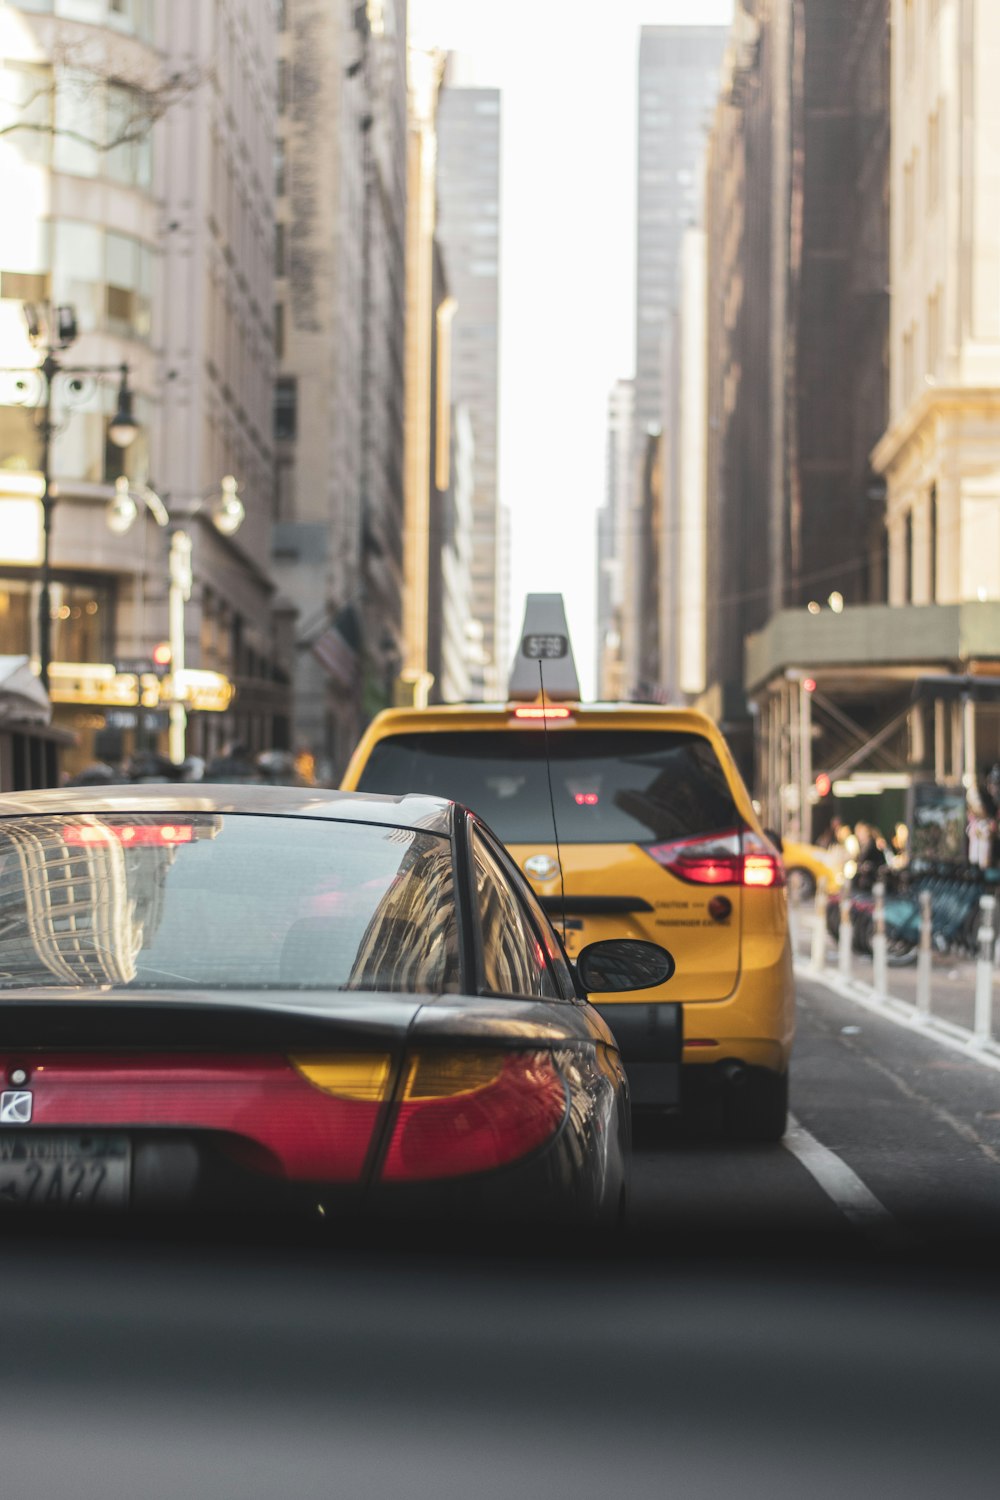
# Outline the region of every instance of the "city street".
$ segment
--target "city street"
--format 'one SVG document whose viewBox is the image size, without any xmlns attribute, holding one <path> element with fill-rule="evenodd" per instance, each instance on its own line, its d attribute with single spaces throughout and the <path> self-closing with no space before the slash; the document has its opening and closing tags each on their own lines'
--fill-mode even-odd
<svg viewBox="0 0 1000 1500">
<path fill-rule="evenodd" d="M 634 1231 L 661 1239 L 724 1223 L 728 1236 L 758 1233 L 770 1239 L 786 1225 L 793 1232 L 851 1238 L 859 1234 L 910 1246 L 1000 1232 L 1000 1073 L 943 1049 L 936 1040 L 919 1037 L 831 993 L 824 985 L 799 977 L 799 1015 L 791 1105 L 797 1124 L 781 1147 L 742 1147 L 680 1139 L 665 1143 L 660 1132 L 639 1129 L 633 1199 Z"/>
<path fill-rule="evenodd" d="M 626 1483 L 642 1492 L 787 1496 L 993 1494 L 1000 1451 L 993 1412 L 1000 1357 L 992 1331 L 996 1279 L 967 1252 L 973 1226 L 982 1251 L 1000 1228 L 1000 1085 L 994 1072 L 869 1015 L 810 981 L 802 982 L 793 1107 L 799 1125 L 781 1146 L 744 1148 L 641 1128 L 636 1147 L 632 1232 L 623 1242 L 477 1249 L 449 1255 L 414 1244 L 395 1250 L 384 1238 L 339 1248 L 262 1232 L 209 1243 L 141 1235 L 126 1242 L 33 1236 L 0 1249 L 5 1358 L 0 1377 L 5 1416 L 4 1492 L 23 1500 L 95 1496 L 330 1494 L 353 1496 L 607 1495 Z"/>
</svg>

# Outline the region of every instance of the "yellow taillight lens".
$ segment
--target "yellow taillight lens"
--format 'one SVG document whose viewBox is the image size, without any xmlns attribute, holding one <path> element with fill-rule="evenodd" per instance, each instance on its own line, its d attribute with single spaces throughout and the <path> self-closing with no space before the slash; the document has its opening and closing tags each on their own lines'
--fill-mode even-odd
<svg viewBox="0 0 1000 1500">
<path fill-rule="evenodd" d="M 385 1054 L 358 1053 L 339 1056 L 292 1056 L 288 1060 L 305 1079 L 323 1092 L 343 1098 L 375 1102 L 381 1101 L 385 1096 L 391 1069 L 391 1057 Z"/>
<path fill-rule="evenodd" d="M 430 1052 L 416 1055 L 407 1066 L 403 1095 L 405 1100 L 450 1097 L 479 1090 L 495 1082 L 503 1070 L 506 1054 L 499 1052 L 472 1052 L 440 1053 Z"/>
</svg>

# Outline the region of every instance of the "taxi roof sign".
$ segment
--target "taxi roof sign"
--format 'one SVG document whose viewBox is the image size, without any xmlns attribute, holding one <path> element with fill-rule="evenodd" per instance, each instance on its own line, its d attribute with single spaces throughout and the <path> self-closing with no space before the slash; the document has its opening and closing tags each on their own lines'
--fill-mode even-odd
<svg viewBox="0 0 1000 1500">
<path fill-rule="evenodd" d="M 580 686 L 571 643 L 562 594 L 529 594 L 526 599 L 525 611 L 518 649 L 511 670 L 508 692 L 509 701 L 532 702 L 539 698 L 543 682 L 546 699 L 554 701 L 580 701 Z"/>
</svg>

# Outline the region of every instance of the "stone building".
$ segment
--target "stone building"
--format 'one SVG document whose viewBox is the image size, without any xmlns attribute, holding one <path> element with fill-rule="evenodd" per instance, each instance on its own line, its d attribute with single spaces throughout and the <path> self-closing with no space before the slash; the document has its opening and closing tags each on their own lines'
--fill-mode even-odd
<svg viewBox="0 0 1000 1500">
<path fill-rule="evenodd" d="M 274 12 L 249 0 L 74 4 L 72 0 L 9 0 L 0 6 L 0 58 L 5 131 L 0 144 L 0 365 L 37 364 L 53 306 L 74 309 L 77 336 L 58 358 L 84 372 L 52 383 L 51 475 L 59 494 L 52 513 L 52 691 L 57 721 L 77 737 L 67 767 L 167 747 L 208 755 L 235 736 L 257 750 L 280 740 L 287 727 L 287 639 L 266 560 L 271 510 L 271 446 L 274 45 Z M 40 381 L 0 375 L 0 652 L 39 657 L 41 532 Z M 187 669 L 203 674 L 201 698 L 187 697 L 187 737 L 167 739 L 167 700 L 182 689 L 123 669 L 149 662 L 155 645 L 167 639 L 168 540 L 145 500 L 149 485 L 190 539 L 194 577 L 183 625 Z M 108 439 L 124 363 L 140 430 L 126 450 Z M 225 536 L 216 528 L 225 476 L 235 477 L 246 520 Z M 125 475 L 133 488 L 125 511 L 109 514 L 115 479 Z M 35 307 L 43 337 L 32 346 L 25 333 L 24 305 Z"/>
</svg>

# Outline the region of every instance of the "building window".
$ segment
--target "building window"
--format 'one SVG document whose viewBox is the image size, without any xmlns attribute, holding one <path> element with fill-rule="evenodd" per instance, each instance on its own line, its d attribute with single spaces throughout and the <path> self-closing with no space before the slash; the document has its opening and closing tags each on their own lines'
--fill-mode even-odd
<svg viewBox="0 0 1000 1500">
<path fill-rule="evenodd" d="M 284 276 L 286 264 L 286 245 L 285 224 L 278 222 L 275 226 L 274 251 L 274 272 L 276 277 Z"/>
<path fill-rule="evenodd" d="M 104 230 L 97 226 L 74 220 L 58 220 L 54 225 L 52 292 L 55 303 L 70 303 L 76 308 L 80 332 L 109 332 L 125 338 L 148 339 L 151 328 L 153 261 L 151 248 L 133 237 Z"/>
<path fill-rule="evenodd" d="M 292 377 L 283 377 L 278 379 L 275 386 L 274 415 L 274 436 L 276 440 L 294 440 L 297 432 L 297 380 Z"/>
<path fill-rule="evenodd" d="M 913 560 L 913 520 L 912 511 L 906 515 L 904 529 L 904 591 L 903 602 L 908 604 L 913 602 L 913 579 L 914 575 Z"/>
<path fill-rule="evenodd" d="M 938 502 L 936 485 L 931 485 L 928 502 L 928 543 L 929 561 L 928 598 L 931 603 L 937 602 L 937 563 L 938 541 Z"/>
<path fill-rule="evenodd" d="M 51 585 L 52 660 L 81 663 L 109 661 L 113 653 L 114 629 L 114 594 L 111 585 L 105 583 L 62 581 L 54 579 Z M 0 655 L 19 655 L 37 652 L 37 626 L 41 584 L 27 579 L 0 578 Z"/>
<path fill-rule="evenodd" d="M 284 303 L 274 303 L 274 347 L 276 356 L 279 360 L 283 358 L 285 353 L 285 310 Z"/>
</svg>

